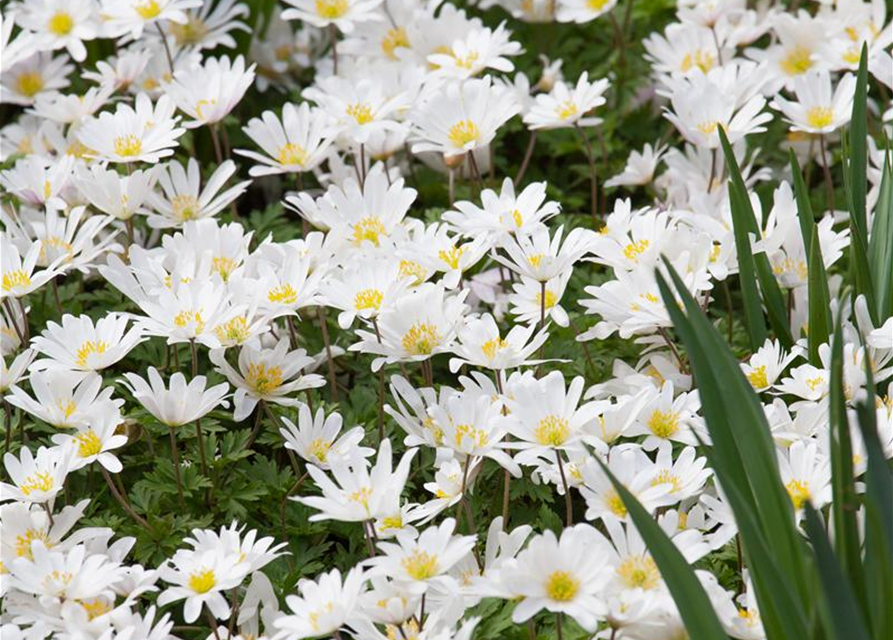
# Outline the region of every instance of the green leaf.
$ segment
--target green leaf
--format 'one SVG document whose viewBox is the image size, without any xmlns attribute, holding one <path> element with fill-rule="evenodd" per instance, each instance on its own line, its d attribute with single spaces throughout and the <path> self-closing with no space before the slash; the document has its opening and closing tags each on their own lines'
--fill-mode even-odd
<svg viewBox="0 0 893 640">
<path fill-rule="evenodd" d="M 868 251 L 869 268 L 874 277 L 875 297 L 878 325 L 883 324 L 893 313 L 893 170 L 891 170 L 891 155 L 888 147 L 885 153 L 878 199 L 875 209 Z"/>
<path fill-rule="evenodd" d="M 867 183 L 867 98 L 868 76 L 867 64 L 868 58 L 867 43 L 863 43 L 860 62 L 858 70 L 849 134 L 849 173 L 850 217 L 863 243 L 867 243 L 866 193 Z"/>
<path fill-rule="evenodd" d="M 798 219 L 800 226 L 805 249 L 805 254 L 809 256 L 813 229 L 816 225 L 808 191 L 802 176 L 802 172 L 793 149 L 789 150 L 789 161 L 793 179 L 793 186 L 798 212 Z"/>
<path fill-rule="evenodd" d="M 812 223 L 811 230 L 811 239 L 808 245 L 808 325 L 809 329 L 807 334 L 809 362 L 815 366 L 821 366 L 819 354 L 819 347 L 829 341 L 831 320 L 830 315 L 830 296 L 828 284 L 828 277 L 824 266 L 818 234 L 818 226 Z"/>
<path fill-rule="evenodd" d="M 661 574 L 669 589 L 690 637 L 705 640 L 727 640 L 727 636 L 703 587 L 686 559 L 658 524 L 633 495 L 615 477 L 604 463 L 596 456 L 597 460 L 620 496 L 632 520 L 647 546 Z"/>
<path fill-rule="evenodd" d="M 657 273 L 658 284 L 669 314 L 688 351 L 693 373 L 698 383 L 705 418 L 715 450 L 721 453 L 721 458 L 714 470 L 725 490 L 734 483 L 758 518 L 762 535 L 772 542 L 773 557 L 794 582 L 803 602 L 808 598 L 808 583 L 799 535 L 795 526 L 791 501 L 782 484 L 776 457 L 776 450 L 762 405 L 752 387 L 745 377 L 735 356 L 685 287 L 678 275 L 667 260 L 663 261 L 686 310 L 684 315 L 679 308 L 663 276 Z M 727 472 L 726 463 L 735 471 L 733 475 Z M 736 521 L 744 516 L 736 512 Z"/>
<path fill-rule="evenodd" d="M 864 509 L 864 563 L 865 589 L 872 628 L 872 636 L 876 638 L 893 638 L 893 607 L 889 606 L 893 591 L 893 473 L 886 459 L 878 433 L 875 403 L 876 393 L 870 359 L 865 358 L 866 398 L 856 404 L 857 422 L 868 459 L 865 481 L 866 490 L 863 495 Z"/>
<path fill-rule="evenodd" d="M 832 473 L 832 501 L 831 510 L 835 536 L 835 546 L 852 587 L 860 596 L 863 582 L 861 559 L 861 548 L 856 517 L 859 507 L 853 479 L 853 458 L 844 387 L 843 360 L 843 335 L 840 315 L 838 314 L 832 344 L 831 371 L 829 407 L 830 435 L 830 453 Z"/>
<path fill-rule="evenodd" d="M 790 348 L 794 343 L 790 330 L 786 302 L 773 272 L 768 257 L 765 253 L 753 254 L 750 244 L 750 234 L 760 238 L 760 229 L 735 157 L 724 131 L 720 126 L 718 131 L 730 176 L 729 190 L 734 232 L 739 265 L 739 279 L 744 293 L 745 313 L 749 329 L 753 323 L 754 328 L 750 333 L 752 351 L 760 347 L 765 340 L 765 325 L 762 320 L 762 311 L 753 303 L 759 299 L 756 290 L 756 281 L 760 282 L 759 287 L 769 320 L 776 337 L 786 348 Z M 758 340 L 762 334 L 764 339 Z"/>
<path fill-rule="evenodd" d="M 835 557 L 823 528 L 822 523 L 814 508 L 807 502 L 805 506 L 805 528 L 812 544 L 818 570 L 825 614 L 827 618 L 826 636 L 840 640 L 870 640 L 865 622 L 850 584 Z"/>
</svg>

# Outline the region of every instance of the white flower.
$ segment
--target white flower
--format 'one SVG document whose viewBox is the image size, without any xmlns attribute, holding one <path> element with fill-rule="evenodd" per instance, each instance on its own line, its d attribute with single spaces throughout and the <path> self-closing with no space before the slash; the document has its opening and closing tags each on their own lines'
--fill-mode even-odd
<svg viewBox="0 0 893 640">
<path fill-rule="evenodd" d="M 227 180 L 235 174 L 236 168 L 234 161 L 227 160 L 218 166 L 202 188 L 199 163 L 194 157 L 190 157 L 185 168 L 181 162 L 172 161 L 159 167 L 155 173 L 161 192 L 156 191 L 149 193 L 148 200 L 152 209 L 147 213 L 149 226 L 153 228 L 180 228 L 189 221 L 213 217 L 243 194 L 251 180 L 243 181 L 221 192 L 220 191 Z"/>
<path fill-rule="evenodd" d="M 409 449 L 403 455 L 396 469 L 392 469 L 392 454 L 390 441 L 385 439 L 380 446 L 374 466 L 369 470 L 369 461 L 357 447 L 349 451 L 345 455 L 329 460 L 331 479 L 327 473 L 315 465 L 307 465 L 307 471 L 322 492 L 322 496 L 295 497 L 291 499 L 319 511 L 308 518 L 312 521 L 329 519 L 346 522 L 363 522 L 391 515 L 399 503 L 409 472 L 410 464 L 418 449 Z"/>
<path fill-rule="evenodd" d="M 790 354 L 786 353 L 779 342 L 767 339 L 765 343 L 752 355 L 747 363 L 742 363 L 741 368 L 750 383 L 757 392 L 762 392 L 772 388 L 778 378 L 791 361 L 798 355 L 794 350 Z"/>
<path fill-rule="evenodd" d="M 482 79 L 471 79 L 461 83 L 447 83 L 421 106 L 410 114 L 418 141 L 412 145 L 413 152 L 434 151 L 442 153 L 448 158 L 460 155 L 487 146 L 493 139 L 500 126 L 519 113 L 520 108 L 511 92 L 506 88 L 493 84 L 490 75 Z"/>
<path fill-rule="evenodd" d="M 117 435 L 117 430 L 122 421 L 121 415 L 116 412 L 103 412 L 87 427 L 78 427 L 76 432 L 71 434 L 57 434 L 52 437 L 54 443 L 63 447 L 70 447 L 74 452 L 71 457 L 70 464 L 71 471 L 82 468 L 96 461 L 105 469 L 112 473 L 119 473 L 123 468 L 122 464 L 112 451 L 125 445 L 128 441 L 127 435 Z"/>
<path fill-rule="evenodd" d="M 514 65 L 506 56 L 517 56 L 523 51 L 520 43 L 509 39 L 511 35 L 502 22 L 495 30 L 485 27 L 470 30 L 444 50 L 437 50 L 427 56 L 427 62 L 434 71 L 432 75 L 436 77 L 441 76 L 463 80 L 480 75 L 488 68 L 507 73 L 514 70 Z"/>
<path fill-rule="evenodd" d="M 237 105 L 253 82 L 255 77 L 253 64 L 246 69 L 244 59 L 241 55 L 231 62 L 228 56 L 206 59 L 201 66 L 180 69 L 175 72 L 172 82 L 165 86 L 165 91 L 179 109 L 193 119 L 183 123 L 186 128 L 217 124 Z"/>
<path fill-rule="evenodd" d="M 370 559 L 370 576 L 386 575 L 399 583 L 410 593 L 423 594 L 433 585 L 449 588 L 455 581 L 446 573 L 473 549 L 476 541 L 476 536 L 464 536 L 454 535 L 456 520 L 449 518 L 436 527 L 432 526 L 426 529 L 416 539 L 403 535 L 398 535 L 396 543 L 382 541 L 378 546 L 383 554 Z"/>
<path fill-rule="evenodd" d="M 153 170 L 137 170 L 127 175 L 121 175 L 116 171 L 97 164 L 88 167 L 77 167 L 75 183 L 81 193 L 95 208 L 120 220 L 129 220 L 137 213 L 144 213 L 143 204 L 150 196 L 158 174 Z"/>
<path fill-rule="evenodd" d="M 260 118 L 252 118 L 243 130 L 267 155 L 244 149 L 236 149 L 234 152 L 261 163 L 252 167 L 249 172 L 251 176 L 258 176 L 282 173 L 298 173 L 314 170 L 326 157 L 326 151 L 333 141 L 335 134 L 330 117 L 320 109 L 311 109 L 308 103 L 302 103 L 299 107 L 287 102 L 283 108 L 281 121 L 272 111 L 265 111 Z"/>
<path fill-rule="evenodd" d="M 125 357 L 134 347 L 145 339 L 139 327 L 133 327 L 127 332 L 128 316 L 112 312 L 94 322 L 89 316 L 83 315 L 76 317 L 70 314 L 63 315 L 60 324 L 50 321 L 42 334 L 33 340 L 33 346 L 36 352 L 45 356 L 34 363 L 34 370 L 57 369 L 76 371 L 99 371 L 113 365 Z"/>
<path fill-rule="evenodd" d="M 500 570 L 500 578 L 520 601 L 513 611 L 512 620 L 516 623 L 523 623 L 542 609 L 569 615 L 588 632 L 595 631 L 600 617 L 606 612 L 602 591 L 607 580 L 605 551 L 608 545 L 604 537 L 591 525 L 581 524 L 563 530 L 559 539 L 549 530 L 532 538 L 525 549 L 514 559 L 507 560 Z"/>
<path fill-rule="evenodd" d="M 35 47 L 41 50 L 57 50 L 65 47 L 74 60 L 83 63 L 87 52 L 83 42 L 96 38 L 99 33 L 99 17 L 93 0 L 48 0 L 41 3 L 25 3 L 17 17 L 19 24 L 24 28 L 29 29 L 36 34 Z"/>
<path fill-rule="evenodd" d="M 300 404 L 298 400 L 289 396 L 304 389 L 317 388 L 325 385 L 325 378 L 316 374 L 302 375 L 303 370 L 313 363 L 313 358 L 309 357 L 304 349 L 290 351 L 288 338 L 284 338 L 278 342 L 274 348 L 264 349 L 257 349 L 250 345 L 244 345 L 239 352 L 238 363 L 238 371 L 226 361 L 224 351 L 219 349 L 211 350 L 210 357 L 218 371 L 224 375 L 236 389 L 234 396 L 234 419 L 238 422 L 248 417 L 260 401 L 287 406 L 296 406 Z"/>
<path fill-rule="evenodd" d="M 358 601 L 365 588 L 365 577 L 361 568 L 355 567 L 343 577 L 338 569 L 322 574 L 315 580 L 301 579 L 298 584 L 300 595 L 291 595 L 286 598 L 286 603 L 292 613 L 280 616 L 274 621 L 274 625 L 279 631 L 274 638 L 284 640 L 297 640 L 336 633 L 343 626 L 353 620 L 358 613 Z"/>
<path fill-rule="evenodd" d="M 127 34 L 134 39 L 139 39 L 147 27 L 152 24 L 159 24 L 163 21 L 169 21 L 181 24 L 187 22 L 187 16 L 184 10 L 201 6 L 201 0 L 101 0 L 102 4 L 100 12 L 103 17 L 107 35 L 115 37 Z"/>
<path fill-rule="evenodd" d="M 147 371 L 148 375 L 148 382 L 137 374 L 128 372 L 124 374 L 126 380 L 123 384 L 144 408 L 163 424 L 171 428 L 185 425 L 203 417 L 218 406 L 227 407 L 228 403 L 225 399 L 230 388 L 225 382 L 207 389 L 207 380 L 205 376 L 197 376 L 187 383 L 185 376 L 179 372 L 172 374 L 167 388 L 156 367 L 149 367 Z"/>
<path fill-rule="evenodd" d="M 51 501 L 61 491 L 70 468 L 73 449 L 55 446 L 50 448 L 39 447 L 36 458 L 28 447 L 22 447 L 19 458 L 11 453 L 6 453 L 3 460 L 5 469 L 11 483 L 0 482 L 0 502 L 9 501 L 44 503 Z"/>
<path fill-rule="evenodd" d="M 589 83 L 588 73 L 584 72 L 573 87 L 558 81 L 550 92 L 537 95 L 531 108 L 524 117 L 524 121 L 531 130 L 573 127 L 590 127 L 602 123 L 600 118 L 588 116 L 595 108 L 605 104 L 606 100 L 603 96 L 609 85 L 609 80 L 603 79 Z"/>
<path fill-rule="evenodd" d="M 361 341 L 350 346 L 349 350 L 375 354 L 380 356 L 373 361 L 373 370 L 377 371 L 383 364 L 401 361 L 418 361 L 425 360 L 436 354 L 449 351 L 455 339 L 461 319 L 467 308 L 464 302 L 468 290 L 464 290 L 457 295 L 447 296 L 443 284 L 425 283 L 416 290 L 397 300 L 392 308 L 382 313 L 378 320 L 376 333 L 358 329 L 357 334 Z"/>
<path fill-rule="evenodd" d="M 597 18 L 611 10 L 617 5 L 617 0 L 556 0 L 556 17 L 559 22 L 572 22 L 580 24 L 589 22 Z"/>
<path fill-rule="evenodd" d="M 830 75 L 826 70 L 812 70 L 794 79 L 793 83 L 797 101 L 789 101 L 778 94 L 770 106 L 782 112 L 794 131 L 801 131 L 809 133 L 826 135 L 849 123 L 852 113 L 852 107 L 856 86 L 856 78 L 851 74 L 846 74 L 839 81 L 832 95 L 832 85 Z"/>
<path fill-rule="evenodd" d="M 626 186 L 639 186 L 646 185 L 652 182 L 656 170 L 666 149 L 666 145 L 657 145 L 653 147 L 647 142 L 641 152 L 633 150 L 630 154 L 623 171 L 605 182 L 605 187 Z"/>
<path fill-rule="evenodd" d="M 203 551 L 179 550 L 168 563 L 164 564 L 159 570 L 159 574 L 162 579 L 172 585 L 159 595 L 158 602 L 159 606 L 185 599 L 183 618 L 188 624 L 197 620 L 203 606 L 206 605 L 213 616 L 218 619 L 227 619 L 231 613 L 227 598 L 230 590 L 240 585 L 251 568 L 249 563 L 221 546 Z"/>
<path fill-rule="evenodd" d="M 48 51 L 27 56 L 15 64 L 8 67 L 4 57 L 4 68 L 0 77 L 0 91 L 4 103 L 8 103 L 27 106 L 33 104 L 37 96 L 43 92 L 58 91 L 69 86 L 68 76 L 74 69 L 73 65 L 69 64 L 67 56 L 60 56 L 54 57 Z"/>
<path fill-rule="evenodd" d="M 780 476 L 798 516 L 802 517 L 804 505 L 808 502 L 816 509 L 820 509 L 832 500 L 830 460 L 819 451 L 817 442 L 796 441 L 786 450 L 778 450 L 778 460 Z"/>
<path fill-rule="evenodd" d="M 117 412 L 123 401 L 110 399 L 114 390 L 110 388 L 102 389 L 102 377 L 95 373 L 51 369 L 46 371 L 32 371 L 29 376 L 29 383 L 36 399 L 30 396 L 18 386 L 11 387 L 10 394 L 5 399 L 12 405 L 18 407 L 51 425 L 60 428 L 68 428 L 86 426 L 104 411 Z"/>
<path fill-rule="evenodd" d="M 85 121 L 78 132 L 78 139 L 88 150 L 87 155 L 106 161 L 127 163 L 138 162 L 157 163 L 161 158 L 173 155 L 179 137 L 184 133 L 185 129 L 176 127 L 180 116 L 174 116 L 175 106 L 167 96 L 160 97 L 154 107 L 148 94 L 141 93 L 136 97 L 135 108 L 127 104 L 119 103 L 114 113 L 104 112 Z"/>
<path fill-rule="evenodd" d="M 334 458 L 343 458 L 354 452 L 367 456 L 372 454 L 374 450 L 359 445 L 365 435 L 364 427 L 356 426 L 341 434 L 342 418 L 339 413 L 333 412 L 327 416 L 324 409 L 320 408 L 312 416 L 309 406 L 303 403 L 299 405 L 298 424 L 296 425 L 287 418 L 281 418 L 284 426 L 279 430 L 285 441 L 285 447 L 295 452 L 303 459 L 323 469 L 331 469 L 330 461 Z"/>
<path fill-rule="evenodd" d="M 376 12 L 376 8 L 381 4 L 382 0 L 285 0 L 289 7 L 282 12 L 281 16 L 283 20 L 301 20 L 317 27 L 327 27 L 332 24 L 344 33 L 350 33 L 355 29 L 355 24 L 369 21 L 382 20 L 381 15 Z"/>
<path fill-rule="evenodd" d="M 485 314 L 479 318 L 469 319 L 459 332 L 457 345 L 452 350 L 459 357 L 450 359 L 450 368 L 454 373 L 465 364 L 497 370 L 503 370 L 526 365 L 539 364 L 539 360 L 529 359 L 545 342 L 548 336 L 544 329 L 534 334 L 537 325 L 532 324 L 528 326 L 514 325 L 505 337 L 501 339 L 499 327 L 491 314 Z"/>
</svg>

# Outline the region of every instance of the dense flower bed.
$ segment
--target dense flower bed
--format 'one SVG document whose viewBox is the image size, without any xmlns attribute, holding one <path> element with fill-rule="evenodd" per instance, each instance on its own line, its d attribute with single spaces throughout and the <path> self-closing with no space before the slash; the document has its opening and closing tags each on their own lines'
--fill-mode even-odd
<svg viewBox="0 0 893 640">
<path fill-rule="evenodd" d="M 0 29 L 0 217 L 3 479 L 0 485 L 2 639 L 349 638 L 364 640 L 787 638 L 881 638 L 893 633 L 893 510 L 889 460 L 893 452 L 893 180 L 886 144 L 893 119 L 893 33 L 884 0 L 820 2 L 669 0 L 283 0 L 24 0 L 4 4 Z"/>
</svg>

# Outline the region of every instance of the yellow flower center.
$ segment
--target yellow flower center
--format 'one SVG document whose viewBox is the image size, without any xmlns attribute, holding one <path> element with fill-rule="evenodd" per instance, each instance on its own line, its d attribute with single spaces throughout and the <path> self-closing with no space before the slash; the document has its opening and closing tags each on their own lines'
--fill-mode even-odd
<svg viewBox="0 0 893 640">
<path fill-rule="evenodd" d="M 552 573 L 547 579 L 545 589 L 547 594 L 552 600 L 560 602 L 568 602 L 574 599 L 579 590 L 580 582 L 569 572 L 559 570 Z"/>
<path fill-rule="evenodd" d="M 190 16 L 186 23 L 182 24 L 169 22 L 168 27 L 177 44 L 182 47 L 183 46 L 198 44 L 204 37 L 209 30 L 202 20 L 194 16 Z"/>
<path fill-rule="evenodd" d="M 608 4 L 609 0 L 586 0 L 586 6 L 591 10 L 596 12 L 600 11 Z"/>
<path fill-rule="evenodd" d="M 537 442 L 542 445 L 555 447 L 560 446 L 566 441 L 570 433 L 569 424 L 565 418 L 553 415 L 548 415 L 540 420 L 534 432 L 535 437 Z"/>
<path fill-rule="evenodd" d="M 438 253 L 438 257 L 452 269 L 458 269 L 461 256 L 465 253 L 465 247 L 454 247 L 449 248 L 448 250 L 440 250 Z"/>
<path fill-rule="evenodd" d="M 647 591 L 653 589 L 659 585 L 660 581 L 660 573 L 653 559 L 649 556 L 634 556 L 627 559 L 617 568 L 617 572 L 627 587 L 632 588 L 640 588 Z"/>
<path fill-rule="evenodd" d="M 97 455 L 102 451 L 102 442 L 95 432 L 91 428 L 88 431 L 79 433 L 75 437 L 78 443 L 78 453 L 81 458 L 88 458 Z"/>
<path fill-rule="evenodd" d="M 805 381 L 808 388 L 813 392 L 817 388 L 824 383 L 824 378 L 821 376 L 817 376 L 817 377 L 809 379 Z"/>
<path fill-rule="evenodd" d="M 200 207 L 198 199 L 194 195 L 186 194 L 182 194 L 172 197 L 171 202 L 174 217 L 178 220 L 184 222 L 195 219 L 200 211 Z"/>
<path fill-rule="evenodd" d="M 401 48 L 410 48 L 410 43 L 406 31 L 403 27 L 396 27 L 388 30 L 381 43 L 382 50 L 387 57 L 392 60 L 398 60 L 394 49 Z"/>
<path fill-rule="evenodd" d="M 56 403 L 65 420 L 68 420 L 74 414 L 77 409 L 77 405 L 72 399 L 60 400 Z"/>
<path fill-rule="evenodd" d="M 277 366 L 268 366 L 264 363 L 250 363 L 245 378 L 246 382 L 254 391 L 260 395 L 264 395 L 274 391 L 282 385 L 283 381 L 281 368 Z"/>
<path fill-rule="evenodd" d="M 619 494 L 615 490 L 611 489 L 605 495 L 604 502 L 610 512 L 620 518 L 625 518 L 628 513 L 625 504 Z"/>
<path fill-rule="evenodd" d="M 89 620 L 93 620 L 112 611 L 113 608 L 111 604 L 99 599 L 97 599 L 91 602 L 87 601 L 79 601 L 79 603 L 83 608 L 87 614 Z"/>
<path fill-rule="evenodd" d="M 338 19 L 346 14 L 349 8 L 348 0 L 317 0 L 315 5 L 318 15 L 325 19 L 332 20 Z"/>
<path fill-rule="evenodd" d="M 436 325 L 429 323 L 416 323 L 405 333 L 402 339 L 402 346 L 405 352 L 412 355 L 430 355 L 440 343 L 441 338 Z"/>
<path fill-rule="evenodd" d="M 54 488 L 54 480 L 49 472 L 38 472 L 33 475 L 26 477 L 24 481 L 19 487 L 23 495 L 28 496 L 35 491 L 48 492 Z"/>
<path fill-rule="evenodd" d="M 357 310 L 379 310 L 383 300 L 383 293 L 381 290 L 374 288 L 369 288 L 357 292 L 354 299 L 354 305 Z"/>
<path fill-rule="evenodd" d="M 543 258 L 546 257 L 542 253 L 530 255 L 527 259 L 529 264 L 534 268 L 538 268 Z"/>
<path fill-rule="evenodd" d="M 381 219 L 377 216 L 367 216 L 358 221 L 353 227 L 353 244 L 360 245 L 365 241 L 370 242 L 376 246 L 379 246 L 380 236 L 387 235 L 387 231 Z"/>
<path fill-rule="evenodd" d="M 251 334 L 249 325 L 245 317 L 238 316 L 214 328 L 214 332 L 219 341 L 226 345 L 242 344 L 249 339 Z"/>
<path fill-rule="evenodd" d="M 545 303 L 543 303 L 543 298 L 542 291 L 537 292 L 535 300 L 537 305 L 544 308 L 548 310 L 556 305 L 558 299 L 556 294 L 552 291 L 547 289 L 545 293 Z"/>
<path fill-rule="evenodd" d="M 16 82 L 18 91 L 21 95 L 29 98 L 33 97 L 43 89 L 44 85 L 44 81 L 42 75 L 38 72 L 26 72 L 19 75 Z"/>
<path fill-rule="evenodd" d="M 438 567 L 437 557 L 420 550 L 415 550 L 412 554 L 401 561 L 402 566 L 409 576 L 415 580 L 422 581 L 426 580 L 437 575 Z"/>
<path fill-rule="evenodd" d="M 638 257 L 644 253 L 650 247 L 650 240 L 644 239 L 637 242 L 633 242 L 627 245 L 624 250 L 624 255 L 629 261 L 638 262 Z"/>
<path fill-rule="evenodd" d="M 718 121 L 707 121 L 699 123 L 696 127 L 698 131 L 705 135 L 709 135 L 715 132 L 719 125 Z"/>
<path fill-rule="evenodd" d="M 766 369 L 766 365 L 760 365 L 747 374 L 747 378 L 751 384 L 756 389 L 763 389 L 769 386 L 767 373 Z"/>
<path fill-rule="evenodd" d="M 556 107 L 555 111 L 559 118 L 564 119 L 568 119 L 578 114 L 578 108 L 575 102 L 571 100 L 566 100 L 557 107 Z"/>
<path fill-rule="evenodd" d="M 2 277 L 2 289 L 7 292 L 17 288 L 25 288 L 31 285 L 31 280 L 28 274 L 22 269 L 13 270 L 5 272 Z"/>
<path fill-rule="evenodd" d="M 791 76 L 801 75 L 811 68 L 813 64 L 811 57 L 811 50 L 803 46 L 797 46 L 788 52 L 786 56 L 781 62 L 781 66 L 785 73 Z"/>
<path fill-rule="evenodd" d="M 678 432 L 679 428 L 679 417 L 678 413 L 673 411 L 665 412 L 658 409 L 653 411 L 646 424 L 653 434 L 661 438 L 670 438 Z"/>
<path fill-rule="evenodd" d="M 188 585 L 190 589 L 199 594 L 204 594 L 211 590 L 216 584 L 216 576 L 214 571 L 210 569 L 193 572 L 188 579 Z"/>
<path fill-rule="evenodd" d="M 66 155 L 79 159 L 83 159 L 89 154 L 93 153 L 92 150 L 78 140 L 73 140 L 66 149 Z"/>
<path fill-rule="evenodd" d="M 48 30 L 52 33 L 58 36 L 63 36 L 70 33 L 74 25 L 73 19 L 71 17 L 66 11 L 57 11 L 49 20 L 47 24 Z"/>
<path fill-rule="evenodd" d="M 449 141 L 457 148 L 464 148 L 471 143 L 478 141 L 480 134 L 477 126 L 472 120 L 468 119 L 459 122 L 455 124 L 449 129 L 448 136 Z"/>
<path fill-rule="evenodd" d="M 301 167 L 305 166 L 309 156 L 306 150 L 301 146 L 290 142 L 281 147 L 277 155 L 277 159 L 280 164 L 288 166 L 296 165 Z"/>
<path fill-rule="evenodd" d="M 205 117 L 202 112 L 203 108 L 207 106 L 213 106 L 217 103 L 216 99 L 202 99 L 197 101 L 194 107 L 196 114 L 197 119 L 204 119 Z"/>
<path fill-rule="evenodd" d="M 473 51 L 462 57 L 454 56 L 456 66 L 467 70 L 471 70 L 478 59 L 479 55 L 477 51 Z"/>
<path fill-rule="evenodd" d="M 144 0 L 138 3 L 134 8 L 138 15 L 143 19 L 148 21 L 157 17 L 161 12 L 161 8 L 156 0 Z"/>
<path fill-rule="evenodd" d="M 348 106 L 346 110 L 346 114 L 355 120 L 357 124 L 363 125 L 372 122 L 374 118 L 371 108 L 368 104 L 362 103 L 356 103 Z"/>
<path fill-rule="evenodd" d="M 191 310 L 182 310 L 174 316 L 173 322 L 176 327 L 182 329 L 187 328 L 193 325 L 194 333 L 199 334 L 203 332 L 205 324 L 199 311 Z"/>
<path fill-rule="evenodd" d="M 100 355 L 105 353 L 109 346 L 107 342 L 102 340 L 98 341 L 88 340 L 83 343 L 78 349 L 75 354 L 76 358 L 75 362 L 80 367 L 86 367 L 90 356 L 95 354 Z"/>
<path fill-rule="evenodd" d="M 406 278 L 414 278 L 415 284 L 419 284 L 423 282 L 427 276 L 427 270 L 418 262 L 410 260 L 401 260 L 399 264 L 399 276 Z"/>
<path fill-rule="evenodd" d="M 402 516 L 397 515 L 395 516 L 386 517 L 382 519 L 379 527 L 381 530 L 400 529 L 403 527 L 403 523 Z"/>
<path fill-rule="evenodd" d="M 212 259 L 212 270 L 216 272 L 226 282 L 231 274 L 237 268 L 238 263 L 235 259 L 225 256 L 217 256 Z"/>
<path fill-rule="evenodd" d="M 811 496 L 808 484 L 797 479 L 793 479 L 786 484 L 786 488 L 795 509 L 800 510 Z"/>
<path fill-rule="evenodd" d="M 455 434 L 454 438 L 456 447 L 461 447 L 463 442 L 467 438 L 476 447 L 484 447 L 488 444 L 489 440 L 487 433 L 481 429 L 472 425 L 464 424 L 460 424 L 455 427 Z"/>
<path fill-rule="evenodd" d="M 268 292 L 268 300 L 269 302 L 289 305 L 297 303 L 297 291 L 289 284 L 284 284 L 271 288 Z"/>
<path fill-rule="evenodd" d="M 128 134 L 123 136 L 117 136 L 114 140 L 114 151 L 119 156 L 128 158 L 138 156 L 142 150 L 142 143 L 139 138 L 132 134 Z"/>
<path fill-rule="evenodd" d="M 681 483 L 679 477 L 675 475 L 668 469 L 664 469 L 659 472 L 651 482 L 651 486 L 657 486 L 661 484 L 669 484 L 671 488 L 670 493 L 677 493 L 681 487 Z"/>
<path fill-rule="evenodd" d="M 809 109 L 806 114 L 807 123 L 811 128 L 820 129 L 824 128 L 832 124 L 834 115 L 833 109 L 829 107 L 821 107 L 817 106 Z"/>
<path fill-rule="evenodd" d="M 687 72 L 694 67 L 698 67 L 705 74 L 715 65 L 715 59 L 712 53 L 699 49 L 692 53 L 687 53 L 683 59 L 680 68 L 682 72 Z"/>
<path fill-rule="evenodd" d="M 499 351 L 507 347 L 509 342 L 499 337 L 484 342 L 481 348 L 484 355 L 489 361 L 492 361 Z"/>
<path fill-rule="evenodd" d="M 41 540 L 48 549 L 52 546 L 48 541 L 48 531 L 41 529 L 28 528 L 23 535 L 16 535 L 16 555 L 19 557 L 25 557 L 33 561 L 32 547 L 31 543 L 35 540 Z"/>
<path fill-rule="evenodd" d="M 368 513 L 368 501 L 372 494 L 372 489 L 369 487 L 363 487 L 358 490 L 352 493 L 348 496 L 351 501 L 361 503 Z"/>
<path fill-rule="evenodd" d="M 321 462 L 326 462 L 327 460 L 328 454 L 332 446 L 332 442 L 322 438 L 315 438 L 310 444 L 309 449 L 309 453 Z"/>
</svg>

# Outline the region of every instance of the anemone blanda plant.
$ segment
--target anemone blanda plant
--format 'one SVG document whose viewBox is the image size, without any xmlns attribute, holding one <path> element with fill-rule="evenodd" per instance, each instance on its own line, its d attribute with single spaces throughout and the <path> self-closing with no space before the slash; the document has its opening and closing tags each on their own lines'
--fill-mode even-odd
<svg viewBox="0 0 893 640">
<path fill-rule="evenodd" d="M 249 3 L 238 0 L 17 0 L 0 13 L 0 407 L 4 454 L 0 484 L 0 633 L 12 637 L 228 638 L 629 639 L 661 637 L 772 639 L 891 637 L 893 588 L 893 409 L 893 174 L 890 153 L 890 16 L 880 1 L 842 0 L 796 8 L 687 0 L 674 8 L 576 0 L 471 3 L 338 0 Z"/>
</svg>

